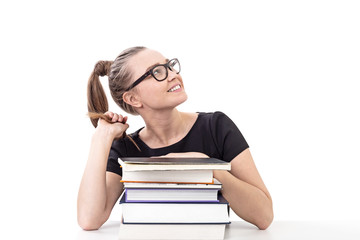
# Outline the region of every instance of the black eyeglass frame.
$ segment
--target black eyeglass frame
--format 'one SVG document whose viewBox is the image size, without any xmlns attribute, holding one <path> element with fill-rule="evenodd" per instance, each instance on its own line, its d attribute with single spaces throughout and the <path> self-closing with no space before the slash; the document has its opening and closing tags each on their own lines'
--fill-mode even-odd
<svg viewBox="0 0 360 240">
<path fill-rule="evenodd" d="M 151 76 L 155 78 L 154 79 L 160 82 L 165 80 L 168 76 L 168 70 L 169 68 L 172 72 L 173 70 L 169 65 L 172 61 L 176 60 L 179 66 L 179 71 L 175 73 L 177 74 L 180 73 L 181 69 L 181 66 L 179 60 L 176 58 L 174 58 L 170 60 L 166 63 L 164 64 L 159 64 L 153 67 L 145 73 L 132 84 L 126 91 L 128 91 L 135 87 L 136 86 L 142 81 L 148 77 L 149 75 L 153 75 Z M 153 72 L 153 70 L 160 66 L 164 66 L 166 70 L 166 74 L 164 78 L 165 79 L 160 80 L 156 78 Z"/>
</svg>

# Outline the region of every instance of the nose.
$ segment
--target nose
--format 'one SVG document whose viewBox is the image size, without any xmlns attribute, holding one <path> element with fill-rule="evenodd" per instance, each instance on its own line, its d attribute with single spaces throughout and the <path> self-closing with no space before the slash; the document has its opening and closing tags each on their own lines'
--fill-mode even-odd
<svg viewBox="0 0 360 240">
<path fill-rule="evenodd" d="M 167 80 L 170 81 L 174 80 L 177 76 L 178 74 L 175 72 L 169 69 L 168 70 L 168 75 Z"/>
</svg>

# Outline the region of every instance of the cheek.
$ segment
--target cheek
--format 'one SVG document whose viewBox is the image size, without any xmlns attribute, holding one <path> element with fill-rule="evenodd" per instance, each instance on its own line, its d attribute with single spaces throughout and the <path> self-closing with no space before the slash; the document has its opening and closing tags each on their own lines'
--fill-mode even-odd
<svg viewBox="0 0 360 240">
<path fill-rule="evenodd" d="M 161 100 L 164 96 L 163 96 L 165 89 L 164 91 L 164 86 L 162 86 L 161 82 L 144 82 L 144 84 L 140 86 L 139 87 L 138 92 L 141 98 L 141 100 L 145 102 L 149 102 L 150 99 L 152 102 L 157 101 L 157 99 Z"/>
<path fill-rule="evenodd" d="M 148 81 L 150 82 L 144 82 L 139 85 L 138 92 L 140 99 L 141 103 L 146 106 L 153 109 L 159 109 L 171 106 L 175 107 L 187 100 L 187 95 L 184 88 L 181 93 L 168 94 L 167 91 L 168 84 L 164 81 L 165 82 L 158 82 L 154 80 L 154 82 Z M 179 79 L 183 85 L 182 79 Z"/>
<path fill-rule="evenodd" d="M 142 94 L 148 94 L 155 95 L 162 94 L 167 91 L 166 86 L 167 86 L 165 81 L 159 82 L 153 79 L 149 79 L 141 83 L 141 87 L 139 83 L 139 93 Z"/>
</svg>

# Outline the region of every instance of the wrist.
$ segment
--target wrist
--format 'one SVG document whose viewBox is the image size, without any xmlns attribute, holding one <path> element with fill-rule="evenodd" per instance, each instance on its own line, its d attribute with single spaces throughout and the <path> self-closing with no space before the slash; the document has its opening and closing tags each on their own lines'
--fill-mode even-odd
<svg viewBox="0 0 360 240">
<path fill-rule="evenodd" d="M 215 178 L 221 182 L 223 182 L 229 172 L 225 170 L 213 170 L 213 174 L 214 178 Z"/>
<path fill-rule="evenodd" d="M 115 137 L 114 133 L 110 129 L 106 128 L 97 127 L 93 135 L 93 138 L 98 138 L 106 141 L 107 140 L 112 142 L 113 141 Z"/>
</svg>

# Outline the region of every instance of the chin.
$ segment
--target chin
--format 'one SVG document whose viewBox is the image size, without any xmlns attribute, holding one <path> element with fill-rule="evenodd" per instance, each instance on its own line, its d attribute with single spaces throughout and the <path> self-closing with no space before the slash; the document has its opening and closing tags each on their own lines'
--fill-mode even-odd
<svg viewBox="0 0 360 240">
<path fill-rule="evenodd" d="M 183 96 L 180 98 L 179 97 L 179 101 L 178 105 L 179 105 L 185 102 L 188 98 L 187 94 L 184 92 Z"/>
<path fill-rule="evenodd" d="M 172 107 L 176 107 L 183 103 L 187 100 L 188 97 L 186 93 L 184 91 L 184 94 L 181 94 L 181 97 L 180 95 L 176 98 L 172 99 L 171 104 L 170 102 L 171 106 Z"/>
<path fill-rule="evenodd" d="M 151 105 L 146 104 L 148 108 L 160 110 L 168 109 L 172 109 L 175 108 L 186 101 L 188 97 L 186 93 L 184 92 L 180 94 L 175 95 L 177 96 L 172 95 L 171 97 L 159 98 L 157 98 L 155 102 L 153 98 L 151 101 Z"/>
</svg>

